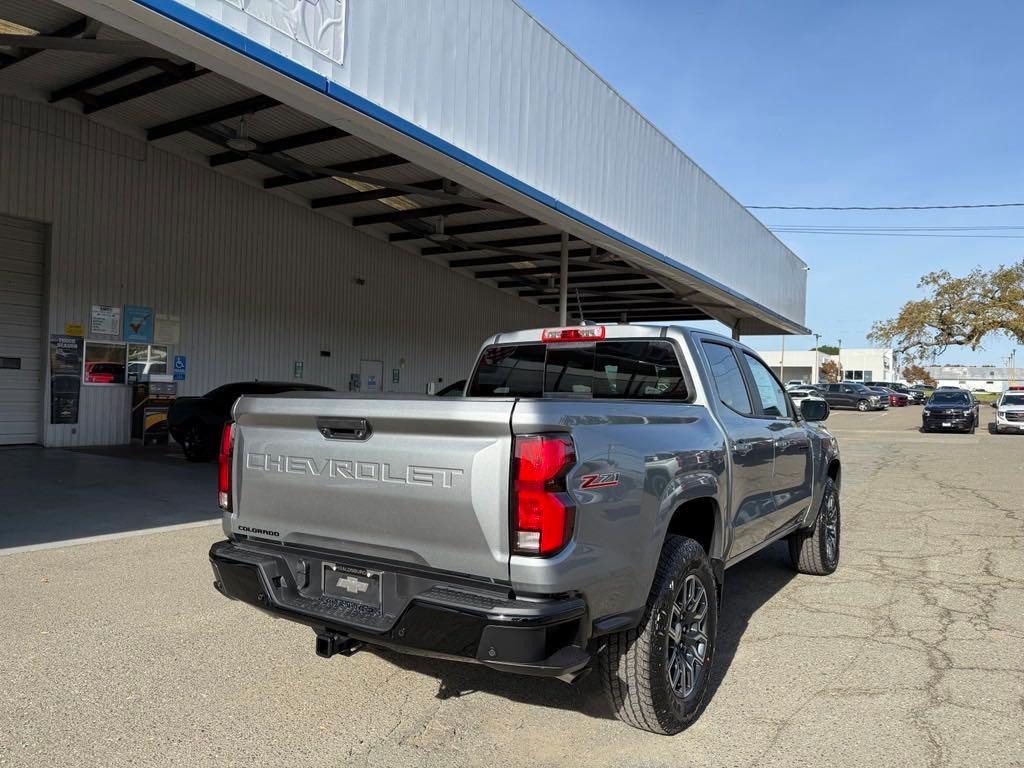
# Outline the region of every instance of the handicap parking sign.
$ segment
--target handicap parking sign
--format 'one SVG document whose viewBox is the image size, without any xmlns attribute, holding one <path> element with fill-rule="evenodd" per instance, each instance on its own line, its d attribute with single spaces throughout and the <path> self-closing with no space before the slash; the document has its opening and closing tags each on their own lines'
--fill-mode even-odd
<svg viewBox="0 0 1024 768">
<path fill-rule="evenodd" d="M 181 381 L 185 380 L 187 368 L 187 363 L 186 356 L 180 355 L 175 355 L 173 361 L 173 373 L 175 381 Z"/>
</svg>

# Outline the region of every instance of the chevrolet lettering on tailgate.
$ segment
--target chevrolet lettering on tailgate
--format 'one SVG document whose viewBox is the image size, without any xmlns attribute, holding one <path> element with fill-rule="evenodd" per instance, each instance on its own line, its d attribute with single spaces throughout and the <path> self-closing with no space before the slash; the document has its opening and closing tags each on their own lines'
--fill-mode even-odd
<svg viewBox="0 0 1024 768">
<path fill-rule="evenodd" d="M 310 457 L 247 453 L 245 469 L 345 480 L 353 480 L 447 488 L 454 488 L 457 478 L 464 476 L 464 470 L 456 468 L 412 465 L 402 468 L 388 462 L 356 461 L 346 459 L 328 458 L 320 460 Z"/>
</svg>

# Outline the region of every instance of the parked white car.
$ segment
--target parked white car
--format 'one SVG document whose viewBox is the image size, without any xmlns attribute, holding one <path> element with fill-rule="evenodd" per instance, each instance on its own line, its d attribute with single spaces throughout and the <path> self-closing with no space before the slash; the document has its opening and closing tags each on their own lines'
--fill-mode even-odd
<svg viewBox="0 0 1024 768">
<path fill-rule="evenodd" d="M 993 426 L 997 432 L 1024 432 L 1024 391 L 1008 391 L 1001 394 L 994 406 L 996 410 L 996 419 Z"/>
</svg>

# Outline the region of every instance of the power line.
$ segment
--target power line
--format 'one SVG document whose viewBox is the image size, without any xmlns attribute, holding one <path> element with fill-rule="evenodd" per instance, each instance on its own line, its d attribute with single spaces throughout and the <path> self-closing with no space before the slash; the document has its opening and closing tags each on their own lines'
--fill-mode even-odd
<svg viewBox="0 0 1024 768">
<path fill-rule="evenodd" d="M 798 224 L 768 224 L 768 228 L 779 229 L 866 231 L 923 231 L 927 232 L 934 231 L 991 231 L 1020 230 L 1024 229 L 1024 225 L 992 225 L 970 226 L 862 226 L 838 224 L 826 225 Z"/>
<path fill-rule="evenodd" d="M 1009 203 L 961 204 L 937 205 L 874 206 L 794 206 L 772 205 L 751 205 L 745 207 L 754 210 L 794 210 L 817 211 L 888 211 L 911 210 L 937 210 L 960 209 L 1005 208 L 1024 207 L 1024 202 L 1013 202 Z"/>
<path fill-rule="evenodd" d="M 832 230 L 785 228 L 768 228 L 773 232 L 787 234 L 806 234 L 852 236 L 910 237 L 943 238 L 988 239 L 1024 239 L 1024 235 L 972 234 L 913 232 L 901 232 Z"/>
</svg>

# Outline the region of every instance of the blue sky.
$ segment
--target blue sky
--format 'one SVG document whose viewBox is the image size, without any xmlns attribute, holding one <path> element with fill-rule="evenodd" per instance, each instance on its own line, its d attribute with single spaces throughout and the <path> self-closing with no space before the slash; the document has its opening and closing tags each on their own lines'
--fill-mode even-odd
<svg viewBox="0 0 1024 768">
<path fill-rule="evenodd" d="M 945 204 L 1024 201 L 1024 100 L 1020 99 L 1024 64 L 1024 2 L 880 2 L 684 0 L 521 0 L 522 4 L 744 204 L 819 205 Z M 1024 254 L 1024 230 L 1004 232 L 1022 239 L 885 237 L 785 234 L 780 237 L 810 265 L 806 324 L 832 343 L 841 338 L 844 347 L 867 345 L 864 337 L 873 321 L 894 315 L 905 300 L 918 296 L 917 281 L 927 271 L 944 268 L 956 273 L 1015 262 Z M 768 225 L 921 226 L 1024 225 L 1024 208 L 991 210 L 875 213 L 759 211 L 758 216 Z M 1008 340 L 992 338 L 981 352 L 953 349 L 940 360 L 999 364 L 1013 346 Z M 779 337 L 744 339 L 760 349 L 778 348 Z M 810 348 L 811 338 L 788 339 L 787 348 Z"/>
</svg>

